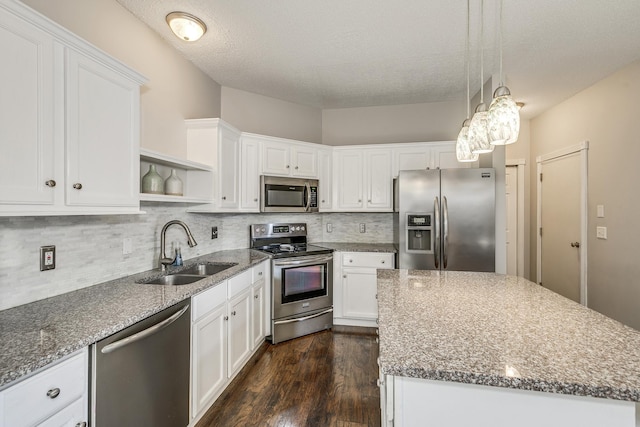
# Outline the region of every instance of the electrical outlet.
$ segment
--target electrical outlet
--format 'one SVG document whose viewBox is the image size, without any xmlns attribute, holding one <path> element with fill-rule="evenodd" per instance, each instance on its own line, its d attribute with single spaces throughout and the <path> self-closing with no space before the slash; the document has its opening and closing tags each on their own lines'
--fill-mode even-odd
<svg viewBox="0 0 640 427">
<path fill-rule="evenodd" d="M 130 238 L 124 238 L 123 240 L 123 244 L 122 251 L 123 255 L 127 255 L 132 253 L 132 239 Z"/>
<path fill-rule="evenodd" d="M 333 230 L 332 223 L 327 223 L 326 226 L 327 233 L 332 233 Z"/>
<path fill-rule="evenodd" d="M 217 226 L 213 226 L 211 230 L 211 239 L 217 239 L 218 237 L 218 228 Z"/>
<path fill-rule="evenodd" d="M 40 271 L 55 269 L 55 245 L 49 245 L 47 246 L 40 246 Z"/>
<path fill-rule="evenodd" d="M 607 239 L 607 227 L 601 226 L 597 226 L 596 229 L 596 237 L 599 239 Z"/>
<path fill-rule="evenodd" d="M 359 229 L 360 233 L 365 233 L 366 231 L 366 227 L 365 223 L 360 223 L 359 225 Z"/>
</svg>

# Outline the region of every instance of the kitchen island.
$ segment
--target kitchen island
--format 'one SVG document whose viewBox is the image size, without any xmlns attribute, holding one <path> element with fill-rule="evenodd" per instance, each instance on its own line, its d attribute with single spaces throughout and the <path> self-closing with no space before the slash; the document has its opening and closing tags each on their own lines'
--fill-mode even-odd
<svg viewBox="0 0 640 427">
<path fill-rule="evenodd" d="M 378 270 L 378 287 L 381 387 L 383 425 L 406 426 L 428 425 L 441 426 L 593 426 L 632 427 L 636 425 L 636 402 L 640 401 L 640 335 L 637 331 L 522 278 L 491 273 L 447 272 L 408 270 Z"/>
</svg>

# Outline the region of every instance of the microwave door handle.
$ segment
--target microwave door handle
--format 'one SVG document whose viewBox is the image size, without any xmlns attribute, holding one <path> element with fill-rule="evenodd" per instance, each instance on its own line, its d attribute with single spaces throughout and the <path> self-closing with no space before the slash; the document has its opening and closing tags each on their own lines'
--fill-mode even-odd
<svg viewBox="0 0 640 427">
<path fill-rule="evenodd" d="M 306 181 L 305 185 L 307 193 L 307 202 L 305 207 L 305 211 L 309 211 L 311 203 L 311 188 L 309 183 L 307 182 Z"/>
</svg>

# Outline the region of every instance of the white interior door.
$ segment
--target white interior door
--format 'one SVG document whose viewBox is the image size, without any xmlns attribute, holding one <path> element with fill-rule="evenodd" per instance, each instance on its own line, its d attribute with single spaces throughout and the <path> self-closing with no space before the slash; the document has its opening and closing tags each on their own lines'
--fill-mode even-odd
<svg viewBox="0 0 640 427">
<path fill-rule="evenodd" d="M 538 160 L 538 215 L 540 227 L 538 239 L 538 281 L 543 286 L 577 302 L 586 303 L 586 154 L 586 146 L 584 150 L 566 150 L 558 155 L 550 155 Z"/>
<path fill-rule="evenodd" d="M 507 274 L 512 275 L 523 275 L 518 270 L 518 181 L 517 166 L 508 166 L 506 169 L 505 182 L 507 217 L 506 242 L 507 246 Z"/>
</svg>

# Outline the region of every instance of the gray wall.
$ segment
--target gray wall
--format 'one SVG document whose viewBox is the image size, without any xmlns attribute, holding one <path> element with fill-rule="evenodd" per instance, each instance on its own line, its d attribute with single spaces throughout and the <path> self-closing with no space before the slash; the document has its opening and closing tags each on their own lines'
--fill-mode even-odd
<svg viewBox="0 0 640 427">
<path fill-rule="evenodd" d="M 466 113 L 466 108 L 463 101 L 462 101 L 354 108 L 330 109 L 322 109 L 322 142 L 327 145 L 348 145 L 428 141 L 438 141 L 455 140 Z"/>
<path fill-rule="evenodd" d="M 573 145 L 585 140 L 589 140 L 588 217 L 588 306 L 640 330 L 640 265 L 638 258 L 637 240 L 640 235 L 640 201 L 638 197 L 637 184 L 640 180 L 640 169 L 637 164 L 640 157 L 640 141 L 638 135 L 638 100 L 640 96 L 640 61 L 637 61 L 531 120 L 531 159 L 558 149 Z M 537 228 L 535 212 L 536 206 L 535 169 L 532 164 L 531 209 L 532 231 Z M 601 240 L 595 238 L 596 226 L 608 226 L 608 240 Z M 596 207 L 599 203 L 605 206 L 605 218 L 596 218 Z M 532 250 L 532 275 L 535 265 L 535 251 Z"/>
<path fill-rule="evenodd" d="M 322 111 L 317 108 L 305 106 L 227 87 L 222 87 L 222 105 L 221 118 L 242 131 L 309 142 L 322 143 Z"/>
</svg>

